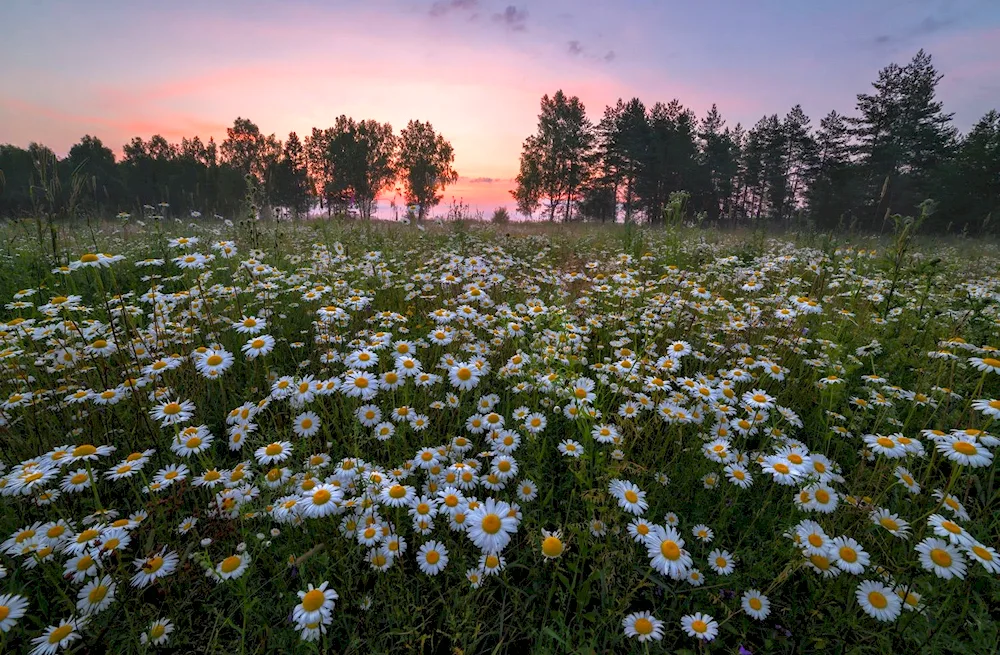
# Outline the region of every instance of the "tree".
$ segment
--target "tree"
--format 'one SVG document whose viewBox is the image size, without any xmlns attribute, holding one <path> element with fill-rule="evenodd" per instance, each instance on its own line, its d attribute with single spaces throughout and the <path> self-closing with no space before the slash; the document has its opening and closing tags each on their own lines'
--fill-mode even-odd
<svg viewBox="0 0 1000 655">
<path fill-rule="evenodd" d="M 932 65 L 931 56 L 920 50 L 905 68 L 894 63 L 882 69 L 873 85 L 875 93 L 857 95 L 858 118 L 848 118 L 849 133 L 856 143 L 855 152 L 860 164 L 862 197 L 867 199 L 864 208 L 873 227 L 889 213 L 911 213 L 924 200 L 940 164 L 948 155 L 954 143 L 956 132 L 950 124 L 952 114 L 943 113 L 942 104 L 935 99 L 936 88 L 942 77 Z"/>
<path fill-rule="evenodd" d="M 330 197 L 352 198 L 363 218 L 370 218 L 374 210 L 378 195 L 391 186 L 397 176 L 395 166 L 397 140 L 389 123 L 382 124 L 372 120 L 355 121 L 343 115 L 337 119 L 327 144 L 327 158 L 330 172 Z"/>
<path fill-rule="evenodd" d="M 938 227 L 954 229 L 983 231 L 991 229 L 995 233 L 1000 233 L 997 226 L 1000 218 L 1000 112 L 991 110 L 981 118 L 959 144 L 955 158 L 949 162 L 942 175 L 940 192 L 942 203 L 940 215 L 948 217 L 953 224 Z"/>
<path fill-rule="evenodd" d="M 524 207 L 529 208 L 532 199 L 545 199 L 550 221 L 554 221 L 557 210 L 562 209 L 564 220 L 571 220 L 573 205 L 586 181 L 588 170 L 587 158 L 592 148 L 594 140 L 593 128 L 586 116 L 585 109 L 578 97 L 568 98 L 560 89 L 551 98 L 546 94 L 542 99 L 537 132 L 532 139 L 525 141 L 521 162 L 521 171 L 532 173 L 527 176 L 518 175 L 519 187 L 513 192 L 515 199 L 522 198 L 528 201 Z M 528 188 L 520 188 L 521 181 L 533 185 Z"/>
<path fill-rule="evenodd" d="M 520 157 L 520 166 L 518 174 L 515 179 L 516 187 L 509 192 L 516 202 L 518 212 L 529 218 L 538 209 L 542 192 L 541 152 L 538 139 L 533 135 L 525 139 Z"/>
<path fill-rule="evenodd" d="M 702 201 L 709 218 L 714 220 L 723 215 L 728 216 L 735 185 L 735 179 L 738 173 L 738 146 L 731 131 L 725 127 L 725 122 L 714 103 L 711 108 L 699 125 L 698 130 L 698 138 L 700 142 L 699 162 L 703 170 L 706 189 L 705 197 Z"/>
<path fill-rule="evenodd" d="M 84 187 L 87 193 L 81 198 L 82 204 L 95 209 L 107 203 L 116 201 L 119 196 L 119 184 L 114 154 L 110 148 L 105 147 L 99 138 L 87 135 L 71 148 L 65 161 L 69 171 L 83 176 Z"/>
<path fill-rule="evenodd" d="M 596 145 L 601 161 L 602 180 L 598 187 L 610 185 L 613 191 L 616 215 L 619 201 L 627 223 L 631 221 L 637 205 L 636 182 L 640 172 L 650 134 L 645 107 L 637 97 L 625 103 L 620 98 L 614 107 L 608 106 L 596 129 Z M 594 191 L 595 187 L 590 187 L 589 191 Z"/>
<path fill-rule="evenodd" d="M 855 201 L 850 195 L 855 172 L 851 159 L 851 149 L 847 123 L 844 117 L 835 111 L 831 112 L 821 120 L 819 129 L 816 135 L 816 167 L 812 181 L 807 190 L 806 201 L 809 213 L 818 226 L 825 228 L 833 227 L 849 212 Z"/>
<path fill-rule="evenodd" d="M 804 204 L 806 191 L 809 187 L 815 174 L 817 163 L 816 143 L 811 133 L 809 117 L 805 114 L 800 105 L 795 105 L 784 118 L 781 126 L 786 148 L 784 165 L 786 170 L 785 196 L 777 210 L 777 219 L 786 221 L 793 211 L 800 209 Z"/>
<path fill-rule="evenodd" d="M 268 174 L 274 171 L 273 167 L 280 155 L 281 145 L 274 135 L 264 136 L 257 125 L 248 119 L 237 117 L 232 128 L 227 128 L 227 137 L 221 145 L 222 161 L 228 164 L 245 176 L 252 175 L 260 185 L 268 186 Z"/>
<path fill-rule="evenodd" d="M 285 142 L 275 175 L 275 199 L 278 204 L 286 207 L 297 215 L 308 210 L 309 205 L 310 185 L 305 149 L 294 130 L 289 135 Z"/>
<path fill-rule="evenodd" d="M 657 103 L 649 110 L 648 117 L 649 133 L 647 145 L 644 149 L 636 183 L 638 199 L 649 223 L 660 223 L 663 218 L 663 212 L 672 192 L 690 190 L 693 186 L 697 176 L 697 146 L 695 142 L 695 117 L 692 111 L 683 107 L 679 100 L 675 99 L 668 103 Z"/>
<path fill-rule="evenodd" d="M 26 149 L 11 145 L 0 145 L 0 216 L 15 216 L 26 213 L 31 209 L 32 204 L 30 192 L 31 183 L 34 172 L 34 166 L 30 152 Z"/>
<path fill-rule="evenodd" d="M 453 147 L 444 137 L 435 133 L 431 123 L 411 120 L 400 133 L 399 164 L 399 171 L 402 176 L 406 201 L 419 206 L 418 219 L 424 219 L 430 208 L 439 204 L 443 196 L 443 191 L 447 186 L 456 182 L 459 176 L 452 166 L 454 159 Z"/>
</svg>

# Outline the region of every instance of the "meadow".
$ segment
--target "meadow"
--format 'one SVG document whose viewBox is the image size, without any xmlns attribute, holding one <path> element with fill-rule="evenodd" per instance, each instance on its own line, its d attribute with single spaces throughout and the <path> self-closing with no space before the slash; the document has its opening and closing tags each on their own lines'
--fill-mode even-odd
<svg viewBox="0 0 1000 655">
<path fill-rule="evenodd" d="M 234 222 L 169 214 L 47 226 L 30 220 L 0 225 L 0 366 L 0 653 L 383 653 L 994 653 L 1000 640 L 1000 494 L 994 458 L 1000 424 L 1000 249 L 966 240 L 922 240 L 908 221 L 885 237 L 723 232 L 682 227 L 443 224 L 407 225 L 342 220 Z"/>
</svg>

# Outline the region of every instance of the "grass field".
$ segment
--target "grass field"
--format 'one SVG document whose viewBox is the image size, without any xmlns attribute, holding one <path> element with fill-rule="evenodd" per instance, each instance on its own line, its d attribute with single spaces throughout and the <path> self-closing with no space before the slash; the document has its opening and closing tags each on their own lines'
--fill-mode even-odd
<svg viewBox="0 0 1000 655">
<path fill-rule="evenodd" d="M 965 242 L 920 242 L 907 227 L 881 239 L 613 227 L 450 224 L 415 226 L 337 221 L 224 223 L 167 218 L 48 227 L 29 221 L 1 226 L 0 403 L 0 652 L 411 653 L 994 653 L 1000 638 L 1000 493 L 994 460 L 1000 409 L 1000 250 Z"/>
</svg>

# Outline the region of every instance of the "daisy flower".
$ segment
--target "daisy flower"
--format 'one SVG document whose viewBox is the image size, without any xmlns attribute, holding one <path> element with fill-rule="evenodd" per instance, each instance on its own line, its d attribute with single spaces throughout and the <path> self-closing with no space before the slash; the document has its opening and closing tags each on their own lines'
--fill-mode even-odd
<svg viewBox="0 0 1000 655">
<path fill-rule="evenodd" d="M 721 575 L 730 575 L 735 569 L 735 565 L 736 561 L 734 556 L 727 551 L 719 549 L 712 550 L 708 557 L 709 565 L 715 572 Z"/>
<path fill-rule="evenodd" d="M 936 449 L 946 458 L 961 465 L 976 468 L 989 466 L 993 459 L 993 454 L 983 445 L 969 438 L 955 435 L 951 435 L 937 440 Z"/>
<path fill-rule="evenodd" d="M 135 560 L 134 565 L 139 571 L 131 578 L 131 586 L 139 588 L 144 588 L 159 579 L 168 576 L 175 570 L 179 560 L 177 553 L 164 548 L 149 557 Z"/>
<path fill-rule="evenodd" d="M 664 627 L 664 623 L 656 618 L 649 611 L 630 613 L 623 619 L 622 623 L 626 637 L 635 637 L 640 643 L 648 641 L 658 641 L 662 639 Z"/>
<path fill-rule="evenodd" d="M 880 582 L 865 580 L 858 585 L 855 594 L 857 600 L 862 610 L 871 617 L 883 622 L 894 621 L 901 614 L 902 601 L 892 588 Z"/>
<path fill-rule="evenodd" d="M 150 411 L 150 416 L 154 419 L 160 421 L 161 425 L 165 427 L 171 425 L 186 422 L 192 417 L 195 409 L 194 403 L 188 400 L 175 400 L 163 402 L 157 405 Z"/>
<path fill-rule="evenodd" d="M 445 568 L 448 562 L 448 552 L 444 545 L 437 541 L 431 540 L 422 545 L 417 554 L 417 562 L 421 572 L 431 576 L 436 575 Z"/>
<path fill-rule="evenodd" d="M 558 448 L 559 452 L 567 457 L 578 458 L 585 452 L 583 446 L 576 441 L 571 439 L 565 439 L 559 443 Z"/>
<path fill-rule="evenodd" d="M 511 514 L 511 507 L 505 502 L 487 498 L 483 503 L 469 512 L 467 519 L 468 526 L 466 533 L 472 542 L 485 553 L 498 553 L 504 549 L 510 541 L 518 526 L 517 521 Z"/>
<path fill-rule="evenodd" d="M 965 544 L 966 553 L 973 559 L 977 561 L 989 572 L 995 574 L 1000 573 L 1000 557 L 995 549 L 975 541 Z"/>
<path fill-rule="evenodd" d="M 242 346 L 241 350 L 247 359 L 255 359 L 259 357 L 265 356 L 272 352 L 277 341 L 270 335 L 264 334 L 249 340 Z"/>
<path fill-rule="evenodd" d="M 990 357 L 986 358 L 972 357 L 967 360 L 977 370 L 985 373 L 990 372 L 1000 374 L 1000 359 Z"/>
<path fill-rule="evenodd" d="M 93 579 L 78 592 L 77 608 L 83 615 L 96 614 L 104 610 L 113 602 L 117 585 L 108 574 L 99 579 Z"/>
<path fill-rule="evenodd" d="M 965 558 L 957 548 L 948 542 L 938 538 L 929 537 L 918 543 L 915 549 L 918 553 L 921 566 L 926 570 L 931 571 L 938 577 L 946 580 L 956 577 L 963 580 L 966 573 L 966 565 Z"/>
<path fill-rule="evenodd" d="M 148 645 L 159 646 L 165 644 L 168 639 L 170 634 L 175 630 L 174 626 L 169 619 L 157 619 L 152 622 L 146 630 L 140 637 L 140 641 L 143 646 Z"/>
<path fill-rule="evenodd" d="M 298 591 L 299 602 L 293 610 L 292 618 L 300 626 L 307 624 L 320 622 L 326 624 L 331 623 L 331 614 L 336 601 L 339 597 L 336 591 L 328 587 L 330 582 L 324 581 L 318 588 L 309 583 L 307 591 Z"/>
<path fill-rule="evenodd" d="M 888 512 L 890 511 L 883 508 L 875 511 L 870 515 L 871 521 L 875 524 L 885 529 L 897 538 L 906 539 L 909 537 L 909 533 L 910 527 L 908 522 L 900 518 L 897 514 Z"/>
<path fill-rule="evenodd" d="M 310 437 L 314 435 L 318 432 L 321 425 L 321 421 L 318 415 L 310 411 L 299 414 L 294 420 L 292 428 L 294 433 L 298 436 L 304 438 Z"/>
<path fill-rule="evenodd" d="M 234 555 L 228 556 L 217 564 L 212 570 L 208 571 L 209 577 L 214 577 L 218 583 L 225 580 L 238 578 L 243 575 L 247 569 L 251 561 L 250 556 L 243 552 Z"/>
<path fill-rule="evenodd" d="M 263 465 L 277 463 L 287 460 L 292 454 L 292 443 L 285 441 L 278 441 L 256 449 L 254 455 L 258 462 Z"/>
<path fill-rule="evenodd" d="M 15 594 L 0 594 L 0 633 L 4 633 L 8 632 L 17 624 L 17 620 L 24 616 L 28 607 L 28 602 L 26 598 Z"/>
<path fill-rule="evenodd" d="M 870 558 L 859 543 L 850 537 L 842 536 L 831 540 L 827 553 L 833 564 L 843 571 L 856 575 L 863 573 L 865 568 L 870 562 Z"/>
<path fill-rule="evenodd" d="M 337 511 L 338 505 L 343 499 L 343 492 L 340 488 L 330 484 L 317 484 L 307 491 L 302 491 L 302 499 L 298 506 L 303 517 L 310 518 L 319 518 L 327 516 Z"/>
<path fill-rule="evenodd" d="M 644 541 L 651 566 L 657 571 L 674 579 L 679 579 L 686 575 L 692 564 L 692 559 L 689 553 L 683 549 L 685 542 L 674 528 L 656 525 Z"/>
<path fill-rule="evenodd" d="M 54 625 L 49 625 L 41 635 L 32 639 L 32 643 L 36 647 L 31 651 L 31 655 L 50 655 L 68 647 L 71 643 L 82 637 L 78 631 L 82 627 L 83 619 L 73 618 L 65 619 Z"/>
<path fill-rule="evenodd" d="M 560 531 L 555 531 L 551 532 L 542 528 L 542 535 L 541 550 L 543 557 L 547 560 L 555 559 L 561 556 L 565 551 L 565 545 L 562 539 L 562 535 Z"/>
<path fill-rule="evenodd" d="M 640 490 L 638 486 L 631 482 L 615 479 L 610 482 L 609 492 L 616 500 L 622 509 L 632 514 L 637 515 L 643 514 L 648 507 L 648 503 L 645 498 L 646 494 L 644 491 Z"/>
<path fill-rule="evenodd" d="M 928 519 L 928 525 L 932 528 L 935 535 L 947 539 L 950 543 L 960 545 L 970 543 L 974 540 L 972 536 L 959 525 L 943 516 L 938 514 L 932 514 Z"/>
<path fill-rule="evenodd" d="M 750 616 L 756 620 L 764 621 L 770 613 L 770 602 L 768 598 L 759 591 L 755 589 L 750 589 L 742 594 L 741 605 L 742 609 Z"/>
<path fill-rule="evenodd" d="M 717 636 L 719 627 L 717 622 L 709 615 L 698 612 L 692 615 L 686 615 L 681 618 L 681 627 L 688 636 L 704 641 L 711 641 Z"/>
</svg>

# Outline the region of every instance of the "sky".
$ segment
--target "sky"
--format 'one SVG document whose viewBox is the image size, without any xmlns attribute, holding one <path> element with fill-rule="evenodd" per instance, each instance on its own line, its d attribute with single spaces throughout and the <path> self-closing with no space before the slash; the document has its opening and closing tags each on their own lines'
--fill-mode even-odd
<svg viewBox="0 0 1000 655">
<path fill-rule="evenodd" d="M 730 127 L 801 105 L 815 125 L 830 110 L 852 115 L 857 94 L 868 91 L 880 68 L 892 62 L 904 64 L 923 47 L 944 76 L 938 94 L 960 130 L 967 131 L 986 111 L 1000 107 L 1000 0 L 713 0 L 709 2 L 670 0 L 429 0 L 172 0 L 166 3 L 149 0 L 0 0 L 0 143 L 44 143 L 62 155 L 85 134 L 96 135 L 117 153 L 134 136 L 164 135 L 171 142 L 196 135 L 221 141 L 236 116 L 250 118 L 266 133 L 283 137 L 332 125 L 339 114 L 390 122 L 398 131 L 411 119 L 427 120 L 454 145 L 459 183 L 446 191 L 446 204 L 453 196 L 484 212 L 509 201 L 522 140 L 535 131 L 541 95 L 561 90 L 580 97 L 594 121 L 619 98 L 640 97 L 647 105 L 676 98 L 700 116 L 715 102 Z"/>
</svg>

